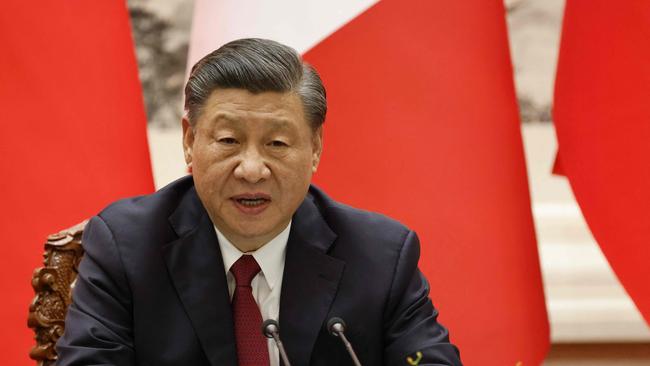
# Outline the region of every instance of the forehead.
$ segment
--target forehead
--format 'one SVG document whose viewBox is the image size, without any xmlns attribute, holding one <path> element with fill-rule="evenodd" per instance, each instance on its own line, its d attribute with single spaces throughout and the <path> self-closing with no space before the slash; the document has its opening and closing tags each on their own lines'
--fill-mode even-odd
<svg viewBox="0 0 650 366">
<path fill-rule="evenodd" d="M 215 89 L 205 101 L 199 122 L 205 121 L 210 123 L 229 124 L 238 124 L 246 122 L 264 121 L 265 125 L 277 127 L 300 124 L 307 125 L 300 97 L 295 92 L 268 92 L 252 93 L 243 89 Z"/>
</svg>

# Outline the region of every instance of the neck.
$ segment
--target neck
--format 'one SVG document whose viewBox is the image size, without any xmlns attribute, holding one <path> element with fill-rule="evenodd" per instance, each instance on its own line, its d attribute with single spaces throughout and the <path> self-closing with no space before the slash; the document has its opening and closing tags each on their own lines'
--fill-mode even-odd
<svg viewBox="0 0 650 366">
<path fill-rule="evenodd" d="M 289 223 L 288 221 L 285 225 L 282 225 L 281 229 L 277 229 L 269 233 L 255 236 L 243 236 L 232 232 L 215 223 L 215 225 L 220 232 L 225 236 L 228 241 L 240 251 L 244 253 L 253 252 L 262 247 L 273 239 L 286 229 Z"/>
<path fill-rule="evenodd" d="M 256 238 L 251 240 L 246 238 L 236 238 L 232 237 L 225 233 L 224 232 L 224 236 L 239 250 L 243 253 L 253 252 L 257 250 L 263 246 L 270 241 L 273 237 L 269 238 L 268 240 L 264 240 Z"/>
</svg>

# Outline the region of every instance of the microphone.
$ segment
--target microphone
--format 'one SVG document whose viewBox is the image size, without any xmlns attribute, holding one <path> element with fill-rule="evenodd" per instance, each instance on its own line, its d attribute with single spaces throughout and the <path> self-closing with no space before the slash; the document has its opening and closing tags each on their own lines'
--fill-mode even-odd
<svg viewBox="0 0 650 366">
<path fill-rule="evenodd" d="M 334 317 L 329 320 L 327 324 L 327 328 L 330 334 L 341 339 L 355 366 L 362 366 L 352 346 L 345 336 L 344 333 L 346 325 L 342 318 Z"/>
<path fill-rule="evenodd" d="M 279 336 L 279 325 L 277 321 L 273 319 L 268 319 L 263 322 L 262 327 L 262 332 L 265 337 L 274 339 L 277 347 L 279 351 L 280 355 L 285 366 L 291 366 L 287 356 L 286 351 L 282 342 Z"/>
</svg>

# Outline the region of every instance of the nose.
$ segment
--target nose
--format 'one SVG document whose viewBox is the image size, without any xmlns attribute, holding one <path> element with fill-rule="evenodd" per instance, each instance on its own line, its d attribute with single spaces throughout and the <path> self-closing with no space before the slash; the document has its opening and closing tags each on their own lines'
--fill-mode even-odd
<svg viewBox="0 0 650 366">
<path fill-rule="evenodd" d="M 256 183 L 268 179 L 271 173 L 263 157 L 255 147 L 251 147 L 245 151 L 244 151 L 239 162 L 234 171 L 234 175 L 237 179 L 241 179 L 251 183 Z"/>
</svg>

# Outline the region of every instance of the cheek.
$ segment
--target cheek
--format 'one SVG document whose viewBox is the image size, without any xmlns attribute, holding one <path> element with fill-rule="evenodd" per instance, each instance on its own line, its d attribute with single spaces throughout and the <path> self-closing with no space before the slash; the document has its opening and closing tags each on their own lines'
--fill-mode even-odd
<svg viewBox="0 0 650 366">
<path fill-rule="evenodd" d="M 216 170 L 223 169 L 222 167 L 232 160 L 232 154 L 219 148 L 216 143 L 209 143 L 205 144 L 200 144 L 199 148 L 195 149 L 195 170 L 197 166 L 206 173 L 213 174 L 212 172 Z"/>
<path fill-rule="evenodd" d="M 223 190 L 229 178 L 231 170 L 228 163 L 229 162 L 220 161 L 216 161 L 209 164 L 204 167 L 203 173 L 202 177 L 206 184 L 210 186 L 209 188 L 212 192 Z"/>
<path fill-rule="evenodd" d="M 312 161 L 311 157 L 305 154 L 300 154 L 295 156 L 294 156 L 283 164 L 281 164 L 281 169 L 278 170 L 280 184 L 285 185 L 287 191 L 286 194 L 301 196 L 306 190 L 311 180 L 312 174 Z"/>
<path fill-rule="evenodd" d="M 233 159 L 219 159 L 216 154 L 204 154 L 193 165 L 193 173 L 195 181 L 202 187 L 203 191 L 212 195 L 221 191 L 227 188 L 226 185 L 235 165 Z"/>
</svg>

